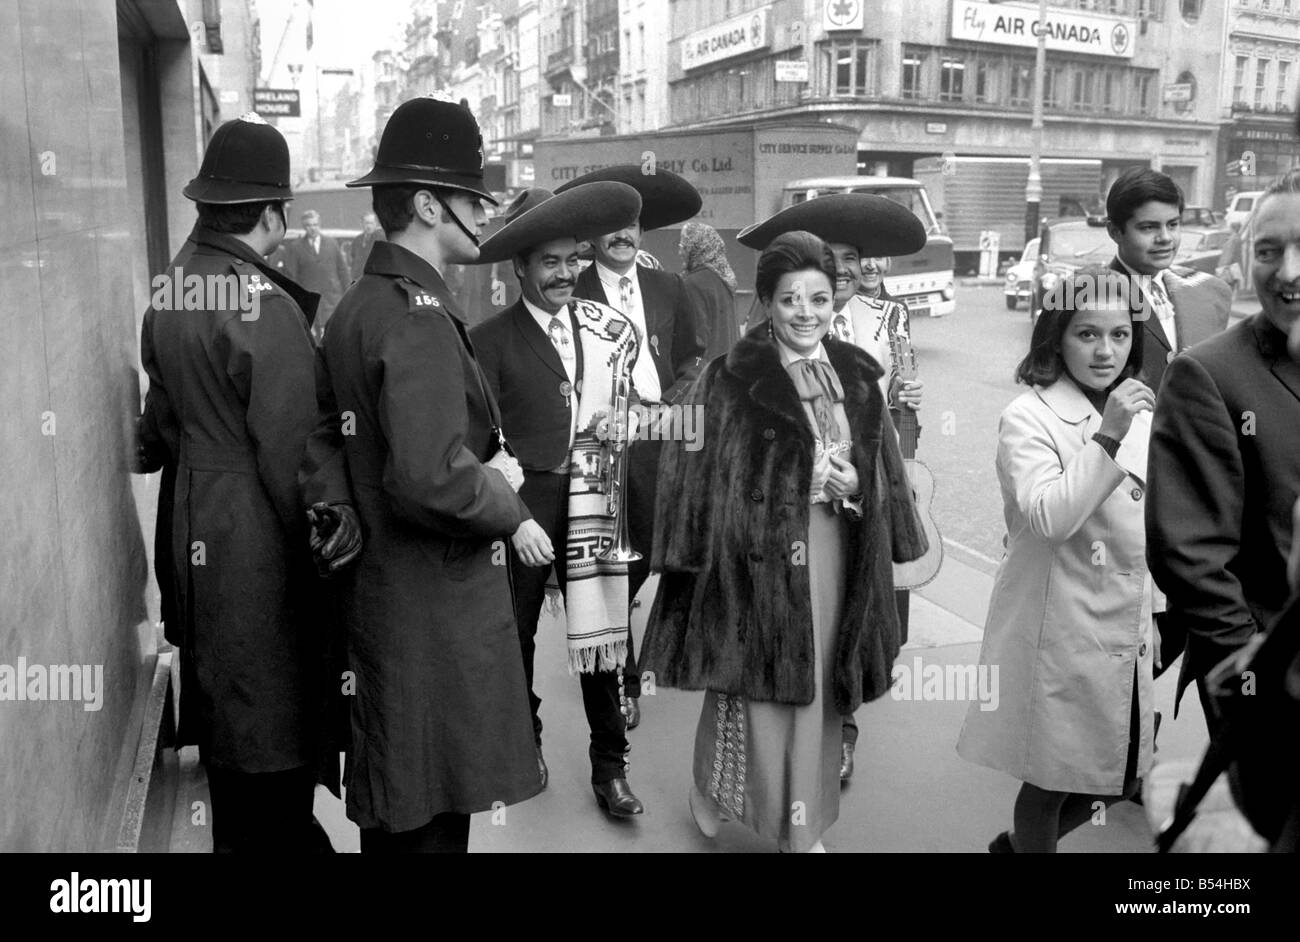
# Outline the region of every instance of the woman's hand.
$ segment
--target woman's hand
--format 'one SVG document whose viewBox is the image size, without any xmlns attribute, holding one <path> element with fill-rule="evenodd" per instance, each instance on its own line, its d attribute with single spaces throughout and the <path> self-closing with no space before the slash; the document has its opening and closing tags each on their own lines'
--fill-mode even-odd
<svg viewBox="0 0 1300 942">
<path fill-rule="evenodd" d="M 1128 432 L 1134 416 L 1139 412 L 1152 410 L 1154 406 L 1155 396 L 1150 388 L 1136 379 L 1130 378 L 1125 380 L 1110 393 L 1105 404 L 1099 433 L 1117 441 L 1122 441 Z"/>
<path fill-rule="evenodd" d="M 825 486 L 826 493 L 833 498 L 840 499 L 846 499 L 859 493 L 861 489 L 858 474 L 852 463 L 840 454 L 830 456 L 830 470 Z"/>
</svg>

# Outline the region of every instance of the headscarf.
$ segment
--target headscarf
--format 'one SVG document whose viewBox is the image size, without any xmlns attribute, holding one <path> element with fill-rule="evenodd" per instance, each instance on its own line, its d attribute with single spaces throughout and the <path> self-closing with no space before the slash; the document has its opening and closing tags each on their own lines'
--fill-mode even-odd
<svg viewBox="0 0 1300 942">
<path fill-rule="evenodd" d="M 688 222 L 683 226 L 681 234 L 681 244 L 685 270 L 688 272 L 707 267 L 718 275 L 732 292 L 737 291 L 737 279 L 725 256 L 725 247 L 721 237 L 714 228 L 704 223 Z"/>
</svg>

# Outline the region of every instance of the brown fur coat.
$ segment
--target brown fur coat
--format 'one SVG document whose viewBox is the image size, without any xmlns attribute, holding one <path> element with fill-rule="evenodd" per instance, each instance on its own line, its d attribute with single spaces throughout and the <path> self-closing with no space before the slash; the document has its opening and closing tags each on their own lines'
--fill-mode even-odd
<svg viewBox="0 0 1300 942">
<path fill-rule="evenodd" d="M 802 405 L 764 324 L 748 332 L 727 355 L 710 362 L 686 402 L 704 404 L 702 446 L 692 453 L 683 442 L 666 442 L 661 460 L 652 567 L 662 575 L 643 644 L 641 664 L 662 685 L 685 689 L 711 689 L 764 701 L 809 704 L 815 691 L 810 582 L 806 562 L 814 440 Z M 827 337 L 823 346 L 843 385 L 853 447 L 852 457 L 866 496 L 861 520 L 849 520 L 846 593 L 834 656 L 834 699 L 843 714 L 886 693 L 901 640 L 890 563 L 914 560 L 927 550 L 898 447 L 877 383 L 882 368 L 858 347 Z"/>
</svg>

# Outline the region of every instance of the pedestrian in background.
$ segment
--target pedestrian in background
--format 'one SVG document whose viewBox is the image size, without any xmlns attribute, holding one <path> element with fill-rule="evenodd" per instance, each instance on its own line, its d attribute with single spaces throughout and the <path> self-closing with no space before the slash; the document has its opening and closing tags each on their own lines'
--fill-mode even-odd
<svg viewBox="0 0 1300 942">
<path fill-rule="evenodd" d="M 360 278 L 363 272 L 366 261 L 375 242 L 384 240 L 384 234 L 374 212 L 364 214 L 362 221 L 363 225 L 362 232 L 352 242 L 349 249 L 350 259 L 351 279 L 356 280 Z"/>
<path fill-rule="evenodd" d="M 915 559 L 926 547 L 879 387 L 880 366 L 859 348 L 826 336 L 832 312 L 834 261 L 825 243 L 807 231 L 778 235 L 759 258 L 755 290 L 768 320 L 749 331 L 726 356 L 713 359 L 692 389 L 688 404 L 702 406 L 706 424 L 700 449 L 691 452 L 679 440 L 664 444 L 652 566 L 662 574 L 644 639 L 643 665 L 664 686 L 707 691 L 696 732 L 690 808 L 701 833 L 712 838 L 723 815 L 738 821 L 787 851 L 825 851 L 820 837 L 838 818 L 840 799 L 841 716 L 886 692 L 899 645 L 891 562 Z M 887 481 L 887 498 L 876 499 L 877 479 Z"/>
<path fill-rule="evenodd" d="M 318 342 L 332 313 L 352 279 L 347 261 L 337 241 L 321 232 L 319 212 L 308 210 L 302 214 L 301 221 L 305 231 L 304 236 L 286 247 L 283 272 L 308 290 L 319 294 L 321 299 L 311 331 Z"/>
<path fill-rule="evenodd" d="M 705 344 L 704 360 L 710 360 L 729 351 L 740 336 L 740 326 L 735 309 L 736 278 L 726 257 L 723 239 L 712 226 L 696 222 L 688 222 L 682 227 L 678 250 L 683 266 L 683 282 L 699 322 L 701 337 Z"/>
<path fill-rule="evenodd" d="M 1128 278 L 1101 268 L 1090 268 L 1068 277 L 1034 326 L 1030 350 L 1017 369 L 1017 380 L 1031 387 L 1008 406 L 1000 416 L 997 462 L 1009 542 L 994 582 L 980 658 L 980 670 L 998 670 L 999 706 L 972 702 L 956 748 L 964 759 L 1011 774 L 1023 782 L 1014 804 L 1014 831 L 1000 833 L 989 846 L 990 852 L 1055 852 L 1058 839 L 1090 819 L 1097 801 L 1109 804 L 1136 794 L 1151 764 L 1153 740 L 1152 585 L 1146 565 L 1143 509 L 1152 391 L 1136 378 L 1142 363 L 1142 330 L 1128 307 Z"/>
</svg>

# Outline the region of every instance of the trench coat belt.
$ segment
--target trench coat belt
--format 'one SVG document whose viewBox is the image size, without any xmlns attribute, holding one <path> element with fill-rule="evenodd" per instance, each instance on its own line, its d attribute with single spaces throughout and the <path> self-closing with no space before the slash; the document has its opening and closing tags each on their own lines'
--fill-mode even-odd
<svg viewBox="0 0 1300 942">
<path fill-rule="evenodd" d="M 180 462 L 191 470 L 229 472 L 233 473 L 258 474 L 258 469 L 256 453 L 251 446 L 239 443 L 229 443 L 223 444 L 199 442 L 182 438 Z"/>
</svg>

